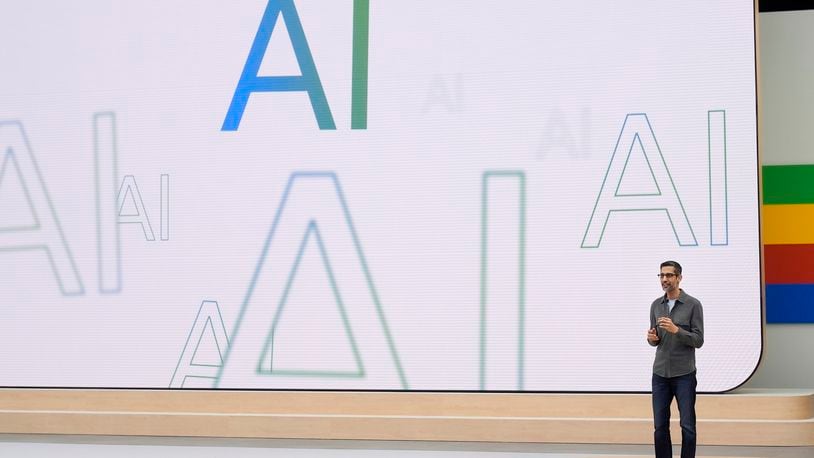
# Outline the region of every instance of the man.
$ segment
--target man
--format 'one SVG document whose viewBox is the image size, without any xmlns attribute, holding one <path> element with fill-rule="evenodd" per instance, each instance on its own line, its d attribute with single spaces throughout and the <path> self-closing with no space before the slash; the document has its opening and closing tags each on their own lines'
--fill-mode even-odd
<svg viewBox="0 0 814 458">
<path fill-rule="evenodd" d="M 695 457 L 696 443 L 696 419 L 695 406 L 697 382 L 696 378 L 695 349 L 703 346 L 703 310 L 700 302 L 679 288 L 682 277 L 682 269 L 679 263 L 672 261 L 661 262 L 659 277 L 664 294 L 653 302 L 650 309 L 650 328 L 647 333 L 647 342 L 652 346 L 657 347 L 652 376 L 652 401 L 655 430 L 654 434 L 655 452 L 657 458 L 672 457 L 672 446 L 669 427 L 670 407 L 673 397 L 676 398 L 680 414 L 680 424 L 682 432 L 681 458 Z"/>
</svg>

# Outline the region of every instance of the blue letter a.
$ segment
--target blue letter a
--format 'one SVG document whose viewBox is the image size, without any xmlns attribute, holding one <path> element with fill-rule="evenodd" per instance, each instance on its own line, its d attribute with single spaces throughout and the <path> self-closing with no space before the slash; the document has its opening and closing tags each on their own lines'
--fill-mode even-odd
<svg viewBox="0 0 814 458">
<path fill-rule="evenodd" d="M 320 129 L 336 129 L 335 124 L 329 107 L 299 18 L 293 0 L 269 0 L 238 84 L 222 127 L 222 131 L 233 131 L 238 129 L 249 96 L 252 92 L 307 91 Z M 285 22 L 297 61 L 301 72 L 301 76 L 258 76 L 258 72 L 277 20 L 280 14 Z"/>
</svg>

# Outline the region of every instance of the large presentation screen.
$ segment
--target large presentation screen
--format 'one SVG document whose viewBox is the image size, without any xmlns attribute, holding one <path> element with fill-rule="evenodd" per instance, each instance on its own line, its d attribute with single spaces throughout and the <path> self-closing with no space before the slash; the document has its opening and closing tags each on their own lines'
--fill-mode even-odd
<svg viewBox="0 0 814 458">
<path fill-rule="evenodd" d="M 655 349 L 646 343 L 650 304 L 663 293 L 658 276 L 660 262 L 674 259 L 685 267 L 681 287 L 704 304 L 705 342 L 697 353 L 699 391 L 716 392 L 738 387 L 754 372 L 761 353 L 762 328 L 757 141 L 754 4 L 748 0 L 598 1 L 575 2 L 438 0 L 32 1 L 5 4 L 0 37 L 0 311 L 0 387 L 23 387 L 635 392 L 649 390 Z"/>
</svg>

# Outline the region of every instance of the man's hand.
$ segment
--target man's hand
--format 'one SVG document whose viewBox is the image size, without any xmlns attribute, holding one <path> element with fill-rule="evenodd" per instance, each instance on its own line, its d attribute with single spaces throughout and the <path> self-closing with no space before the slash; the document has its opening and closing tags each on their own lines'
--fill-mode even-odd
<svg viewBox="0 0 814 458">
<path fill-rule="evenodd" d="M 679 329 L 677 325 L 672 322 L 671 318 L 665 316 L 658 318 L 657 323 L 658 327 L 672 334 L 678 333 Z"/>
<path fill-rule="evenodd" d="M 657 332 L 655 328 L 650 328 L 647 333 L 647 340 L 649 343 L 654 345 L 658 343 L 660 339 L 659 338 L 657 334 Z"/>
</svg>

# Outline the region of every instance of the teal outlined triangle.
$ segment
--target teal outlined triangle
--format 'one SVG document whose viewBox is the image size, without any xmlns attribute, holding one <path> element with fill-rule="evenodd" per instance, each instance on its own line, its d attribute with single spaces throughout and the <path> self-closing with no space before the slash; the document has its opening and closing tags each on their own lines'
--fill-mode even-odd
<svg viewBox="0 0 814 458">
<path fill-rule="evenodd" d="M 615 191 L 615 196 L 660 196 L 662 193 L 654 173 L 646 151 L 642 143 L 638 133 L 636 133 L 631 143 L 620 178 Z M 656 189 L 644 192 L 627 192 L 621 191 L 622 184 L 625 180 L 626 173 L 632 157 L 635 147 L 638 143 L 638 150 L 641 152 L 640 156 L 644 159 L 651 178 L 650 185 Z M 642 182 L 636 183 L 641 186 Z"/>
<path fill-rule="evenodd" d="M 365 377 L 365 371 L 343 302 L 340 295 L 326 250 L 315 220 L 311 219 L 309 223 L 290 272 L 269 332 L 266 339 L 257 367 L 257 373 L 265 375 L 360 378 Z M 321 260 L 328 278 L 335 302 L 341 318 L 346 337 L 351 349 L 356 366 L 355 371 L 288 369 L 275 369 L 274 364 L 274 336 L 279 324 L 295 279 L 307 245 L 312 235 L 316 241 Z M 270 370 L 266 368 L 266 361 Z"/>
<path fill-rule="evenodd" d="M 207 317 L 205 324 L 199 337 L 189 365 L 195 366 L 216 367 L 221 367 L 223 359 L 223 353 L 217 341 L 214 328 L 211 317 Z M 209 341 L 214 344 L 218 355 L 218 362 L 216 363 L 195 362 L 199 358 L 198 353 L 205 335 L 210 337 Z"/>
<path fill-rule="evenodd" d="M 141 216 L 131 187 L 127 186 L 124 191 L 125 191 L 121 204 L 119 208 L 119 216 Z"/>
<path fill-rule="evenodd" d="M 4 156 L 2 165 L 0 165 L 0 202 L 2 202 L 4 185 L 8 182 L 6 172 L 11 169 L 15 170 L 19 185 L 23 192 L 29 210 L 28 217 L 28 221 L 22 224 L 4 226 L 0 226 L 0 232 L 37 230 L 40 229 L 40 221 L 23 176 L 12 149 L 10 147 Z M 7 215 L 5 211 L 0 214 L 3 220 L 0 220 L 0 224 L 7 224 Z M 8 167 L 8 163 L 12 165 L 12 168 Z M 13 205 L 12 209 L 19 205 Z M 7 185 L 4 189 L 8 189 Z"/>
</svg>

